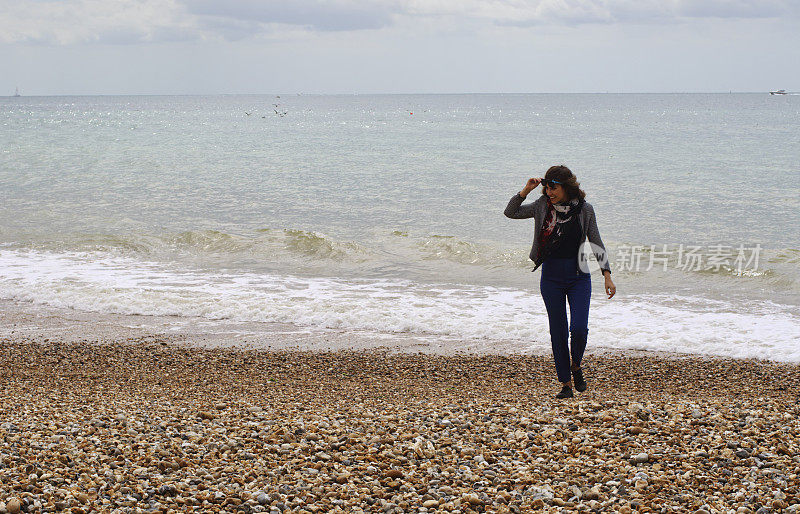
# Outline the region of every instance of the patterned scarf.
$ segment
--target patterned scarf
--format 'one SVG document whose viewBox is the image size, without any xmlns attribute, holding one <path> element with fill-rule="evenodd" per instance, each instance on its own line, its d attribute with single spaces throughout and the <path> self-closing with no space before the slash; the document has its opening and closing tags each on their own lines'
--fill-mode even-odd
<svg viewBox="0 0 800 514">
<path fill-rule="evenodd" d="M 567 204 L 554 204 L 548 197 L 548 210 L 540 234 L 540 240 L 539 251 L 535 263 L 537 268 L 552 251 L 557 247 L 564 232 L 564 227 L 566 223 L 577 222 L 577 217 L 585 201 L 581 198 L 576 198 L 572 200 Z"/>
</svg>

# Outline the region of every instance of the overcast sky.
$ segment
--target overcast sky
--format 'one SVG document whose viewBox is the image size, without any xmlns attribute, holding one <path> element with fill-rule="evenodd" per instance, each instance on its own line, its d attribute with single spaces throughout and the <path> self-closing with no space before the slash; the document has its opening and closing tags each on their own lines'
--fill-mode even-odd
<svg viewBox="0 0 800 514">
<path fill-rule="evenodd" d="M 12 94 L 16 86 L 26 95 L 71 94 L 360 93 L 560 92 L 703 92 L 800 90 L 800 0 L 360 0 L 0 0 L 0 94 Z"/>
</svg>

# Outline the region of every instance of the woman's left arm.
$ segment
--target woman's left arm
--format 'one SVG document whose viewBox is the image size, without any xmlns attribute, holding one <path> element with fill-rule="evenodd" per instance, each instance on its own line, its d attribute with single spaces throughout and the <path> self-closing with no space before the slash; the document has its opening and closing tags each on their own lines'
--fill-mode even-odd
<svg viewBox="0 0 800 514">
<path fill-rule="evenodd" d="M 611 278 L 611 272 L 606 250 L 601 238 L 596 222 L 596 218 L 593 207 L 589 206 L 589 216 L 588 223 L 587 238 L 592 245 L 591 247 L 605 280 L 605 291 L 609 299 L 613 297 L 616 292 L 616 288 Z"/>
</svg>

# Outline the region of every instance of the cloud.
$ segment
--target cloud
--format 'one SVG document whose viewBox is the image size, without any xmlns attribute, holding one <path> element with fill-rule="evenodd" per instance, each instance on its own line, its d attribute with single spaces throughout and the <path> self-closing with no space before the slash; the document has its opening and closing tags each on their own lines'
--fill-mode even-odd
<svg viewBox="0 0 800 514">
<path fill-rule="evenodd" d="M 800 3 L 790 0 L 762 0 L 758 1 L 742 0 L 706 0 L 702 1 L 692 0 L 676 0 L 676 11 L 679 15 L 687 17 L 743 18 L 754 18 L 783 17 L 787 16 L 796 17 L 800 14 Z"/>
<path fill-rule="evenodd" d="M 0 42 L 9 43 L 22 42 L 63 45 L 86 42 L 119 43 L 134 43 L 193 39 L 200 36 L 195 22 L 184 14 L 182 5 L 173 0 L 76 0 L 25 1 L 0 0 Z"/>
<path fill-rule="evenodd" d="M 412 0 L 407 3 L 407 12 L 423 16 L 458 16 L 483 19 L 496 24 L 524 26 L 550 24 L 608 23 L 629 22 L 656 22 L 673 21 L 688 18 L 741 18 L 796 17 L 800 15 L 799 3 L 793 0 L 529 0 L 525 1 L 503 0 L 484 1 L 474 0 Z"/>
<path fill-rule="evenodd" d="M 428 27 L 451 27 L 460 25 L 521 26 L 666 22 L 698 18 L 800 18 L 800 3 L 795 0 L 371 0 L 46 0 L 40 1 L 0 0 L 0 42 L 9 43 L 23 42 L 60 45 L 92 42 L 126 44 L 166 41 L 215 39 L 236 40 L 255 36 L 280 34 L 282 30 L 313 32 L 335 32 L 407 27 L 423 20 Z M 446 24 L 436 24 L 440 20 L 448 20 Z"/>
<path fill-rule="evenodd" d="M 188 12 L 194 15 L 214 17 L 220 19 L 242 20 L 267 24 L 280 24 L 306 26 L 314 30 L 327 31 L 343 31 L 381 28 L 391 24 L 395 5 L 391 3 L 346 1 L 340 0 L 304 0 L 297 1 L 275 0 L 230 0 L 223 2 L 215 0 L 190 0 L 185 3 Z"/>
</svg>

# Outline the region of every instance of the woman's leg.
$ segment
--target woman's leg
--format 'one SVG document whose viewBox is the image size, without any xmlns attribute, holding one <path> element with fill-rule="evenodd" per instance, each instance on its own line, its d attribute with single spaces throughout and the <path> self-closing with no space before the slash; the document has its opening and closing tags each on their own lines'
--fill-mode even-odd
<svg viewBox="0 0 800 514">
<path fill-rule="evenodd" d="M 568 343 L 568 329 L 565 298 L 566 292 L 561 281 L 549 276 L 543 272 L 540 284 L 540 290 L 548 315 L 552 349 L 559 383 L 571 383 L 570 362 L 570 357 Z"/>
<path fill-rule="evenodd" d="M 572 369 L 579 369 L 587 343 L 588 329 L 588 318 L 591 294 L 591 279 L 589 274 L 581 273 L 571 285 L 567 291 L 567 297 L 570 309 L 570 324 L 569 329 L 571 337 L 570 349 L 571 351 Z"/>
</svg>

